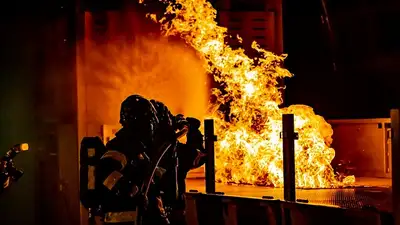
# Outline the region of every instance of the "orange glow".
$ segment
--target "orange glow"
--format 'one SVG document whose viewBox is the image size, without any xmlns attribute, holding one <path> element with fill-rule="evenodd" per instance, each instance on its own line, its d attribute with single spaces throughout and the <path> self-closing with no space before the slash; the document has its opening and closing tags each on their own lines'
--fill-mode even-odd
<svg viewBox="0 0 400 225">
<path fill-rule="evenodd" d="M 166 18 L 157 19 L 155 15 L 149 15 L 152 19 L 161 24 L 161 28 L 165 36 L 178 35 L 196 50 L 203 59 L 208 72 L 214 75 L 215 80 L 224 84 L 227 94 L 215 89 L 213 93 L 217 98 L 218 104 L 214 105 L 215 109 L 220 104 L 225 104 L 229 103 L 231 111 L 231 122 L 224 121 L 224 116 L 219 114 L 214 110 L 211 116 L 216 120 L 216 130 L 219 140 L 216 144 L 216 176 L 218 181 L 226 183 L 240 183 L 262 185 L 279 187 L 283 186 L 282 155 L 282 141 L 280 137 L 282 126 L 282 113 L 293 113 L 295 117 L 295 129 L 299 134 L 299 138 L 296 142 L 295 156 L 296 170 L 296 187 L 331 187 L 347 185 L 354 183 L 354 176 L 347 177 L 342 181 L 338 180 L 330 164 L 335 155 L 335 151 L 330 146 L 332 139 L 332 128 L 321 116 L 315 115 L 312 108 L 304 105 L 296 105 L 281 109 L 279 106 L 282 102 L 281 93 L 278 87 L 278 80 L 282 78 L 291 77 L 291 73 L 280 66 L 286 56 L 279 56 L 260 48 L 255 41 L 252 46 L 261 56 L 256 59 L 249 58 L 242 49 L 233 49 L 225 43 L 227 29 L 216 24 L 216 11 L 209 2 L 202 0 L 176 0 L 177 7 L 171 3 L 167 9 L 167 14 L 176 14 L 172 20 L 165 24 Z M 177 70 L 183 69 L 177 66 Z"/>
<path fill-rule="evenodd" d="M 24 143 L 20 145 L 20 149 L 21 151 L 25 151 L 29 150 L 29 145 L 26 143 Z"/>
<path fill-rule="evenodd" d="M 83 67 L 87 86 L 86 90 L 87 112 L 89 123 L 114 124 L 118 123 L 120 104 L 128 95 L 139 94 L 147 98 L 153 98 L 163 102 L 169 107 L 172 112 L 201 118 L 206 114 L 209 88 L 207 84 L 207 75 L 202 62 L 190 48 L 183 43 L 168 40 L 165 38 L 137 36 L 134 41 L 109 41 L 105 44 L 85 44 L 91 48 L 86 50 Z"/>
</svg>

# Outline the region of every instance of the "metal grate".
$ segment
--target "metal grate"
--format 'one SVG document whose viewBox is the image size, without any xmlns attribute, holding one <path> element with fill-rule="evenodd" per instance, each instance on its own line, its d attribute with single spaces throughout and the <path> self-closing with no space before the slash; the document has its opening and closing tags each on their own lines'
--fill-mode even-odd
<svg viewBox="0 0 400 225">
<path fill-rule="evenodd" d="M 353 188 L 331 189 L 296 189 L 296 197 L 299 202 L 307 202 L 310 204 L 325 205 L 334 206 L 342 208 L 353 208 L 357 209 L 368 208 L 375 208 L 380 211 L 388 212 L 392 212 L 392 204 L 391 199 L 392 195 L 390 187 L 351 187 Z M 253 198 L 278 199 L 284 200 L 282 188 L 270 188 L 241 185 L 231 185 L 217 184 L 216 191 L 225 193 L 225 195 L 232 196 L 249 197 Z M 188 189 L 194 189 L 204 193 L 204 185 L 202 181 L 198 181 L 188 180 L 187 185 Z"/>
<path fill-rule="evenodd" d="M 354 208 L 358 209 L 367 208 L 375 208 L 380 211 L 391 211 L 391 192 L 389 188 L 353 188 L 351 189 L 326 189 L 304 190 L 296 190 L 296 196 L 298 200 L 306 200 L 309 202 L 307 203 L 335 206 L 342 208 Z M 279 199 L 283 199 L 283 195 L 279 195 Z M 278 198 L 278 195 L 273 197 Z"/>
</svg>

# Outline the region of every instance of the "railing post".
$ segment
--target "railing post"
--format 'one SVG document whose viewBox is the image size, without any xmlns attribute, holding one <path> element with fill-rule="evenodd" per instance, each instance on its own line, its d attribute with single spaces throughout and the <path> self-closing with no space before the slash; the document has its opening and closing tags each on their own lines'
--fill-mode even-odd
<svg viewBox="0 0 400 225">
<path fill-rule="evenodd" d="M 294 132 L 294 114 L 284 114 L 282 118 L 282 128 L 283 150 L 283 166 L 284 188 L 284 197 L 285 201 L 292 201 L 292 202 L 296 201 L 295 170 L 295 140 L 298 138 L 297 133 Z"/>
<path fill-rule="evenodd" d="M 206 193 L 215 193 L 215 145 L 216 137 L 214 133 L 214 120 L 212 119 L 206 119 L 204 122 L 205 147 L 207 155 L 207 160 L 205 164 L 205 175 Z"/>
<path fill-rule="evenodd" d="M 390 113 L 391 119 L 391 123 L 392 145 L 392 205 L 394 221 L 394 225 L 400 225 L 400 168 L 400 113 L 399 109 L 392 109 Z"/>
<path fill-rule="evenodd" d="M 282 129 L 283 149 L 283 166 L 284 188 L 284 200 L 287 202 L 295 202 L 296 200 L 295 172 L 295 141 L 298 137 L 297 133 L 295 133 L 294 128 L 294 114 L 282 114 Z M 282 204 L 284 205 L 283 212 L 283 224 L 288 225 L 292 225 L 291 211 L 286 204 Z"/>
</svg>

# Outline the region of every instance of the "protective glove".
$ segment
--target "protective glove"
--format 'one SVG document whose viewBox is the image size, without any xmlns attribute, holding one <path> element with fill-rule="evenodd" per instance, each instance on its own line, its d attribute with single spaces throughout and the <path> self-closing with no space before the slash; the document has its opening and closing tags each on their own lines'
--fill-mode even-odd
<svg viewBox="0 0 400 225">
<path fill-rule="evenodd" d="M 179 114 L 175 116 L 173 120 L 173 126 L 175 130 L 179 130 L 183 128 L 185 126 L 189 126 L 189 123 L 184 116 L 185 115 Z"/>
</svg>

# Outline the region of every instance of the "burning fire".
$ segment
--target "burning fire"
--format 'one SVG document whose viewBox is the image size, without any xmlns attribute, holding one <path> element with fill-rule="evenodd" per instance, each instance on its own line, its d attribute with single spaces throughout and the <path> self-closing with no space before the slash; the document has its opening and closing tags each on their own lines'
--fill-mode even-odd
<svg viewBox="0 0 400 225">
<path fill-rule="evenodd" d="M 278 107 L 282 103 L 282 99 L 277 80 L 293 76 L 289 71 L 281 67 L 285 55 L 279 56 L 260 48 L 255 41 L 251 47 L 258 52 L 260 57 L 252 59 L 245 54 L 243 49 L 232 49 L 225 41 L 227 29 L 216 24 L 216 11 L 207 0 L 175 0 L 173 4 L 169 1 L 165 16 L 158 20 L 155 15 L 149 15 L 152 19 L 160 24 L 164 35 L 179 35 L 198 52 L 201 57 L 207 62 L 206 66 L 208 71 L 214 75 L 215 80 L 224 86 L 224 92 L 214 89 L 213 94 L 217 100 L 216 109 L 221 104 L 229 105 L 230 110 L 229 121 L 225 121 L 225 116 L 216 110 L 211 114 L 216 121 L 217 133 L 219 140 L 216 147 L 216 176 L 218 181 L 226 183 L 236 183 L 261 185 L 279 187 L 283 186 L 282 145 L 280 134 L 282 127 L 282 114 L 291 113 L 295 115 L 295 129 L 299 134 L 299 138 L 296 142 L 295 156 L 296 170 L 296 183 L 297 187 L 323 188 L 348 185 L 355 182 L 354 176 L 350 176 L 341 181 L 336 177 L 330 164 L 335 155 L 335 150 L 329 147 L 332 141 L 331 137 L 333 133 L 331 126 L 320 116 L 315 115 L 312 108 L 304 105 L 296 105 L 281 109 Z"/>
</svg>

